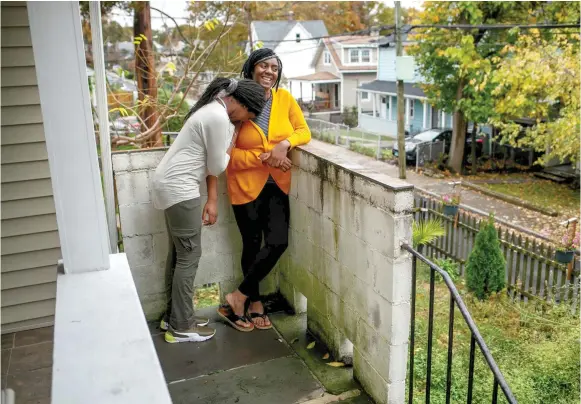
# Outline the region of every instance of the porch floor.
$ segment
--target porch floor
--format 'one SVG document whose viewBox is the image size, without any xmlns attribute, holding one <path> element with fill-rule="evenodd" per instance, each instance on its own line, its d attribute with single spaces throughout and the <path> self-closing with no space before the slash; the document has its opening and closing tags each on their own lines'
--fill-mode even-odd
<svg viewBox="0 0 581 404">
<path fill-rule="evenodd" d="M 345 378 L 345 372 L 351 372 L 350 368 L 338 369 L 327 366 L 322 377 L 304 355 L 305 349 L 294 349 L 276 329 L 264 331 L 258 330 L 248 333 L 243 333 L 235 330 L 218 320 L 215 307 L 198 311 L 199 314 L 211 318 L 210 326 L 217 330 L 216 336 L 207 342 L 195 343 L 167 344 L 164 340 L 163 332 L 154 324 L 150 325 L 152 336 L 169 389 L 174 404 L 194 403 L 205 404 L 254 404 L 278 402 L 282 404 L 303 403 L 327 403 L 334 398 L 324 386 L 332 385 L 333 394 L 357 395 L 340 402 L 355 404 L 372 403 L 366 396 L 355 391 L 361 388 L 349 375 L 345 384 L 336 381 Z M 306 323 L 300 316 L 289 316 L 282 314 L 270 315 L 276 326 L 280 323 L 284 329 L 283 333 L 288 339 L 290 335 L 306 335 Z M 304 345 L 305 338 L 292 338 L 296 345 Z M 316 355 L 321 350 L 313 350 L 312 355 Z M 290 322 L 284 320 L 293 319 L 298 319 Z M 317 375 L 321 381 L 312 375 Z"/>
</svg>

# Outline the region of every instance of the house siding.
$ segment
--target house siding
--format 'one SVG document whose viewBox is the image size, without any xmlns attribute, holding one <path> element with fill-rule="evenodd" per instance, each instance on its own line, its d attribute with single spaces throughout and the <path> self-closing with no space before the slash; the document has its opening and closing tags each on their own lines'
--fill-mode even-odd
<svg viewBox="0 0 581 404">
<path fill-rule="evenodd" d="M 2 37 L 1 42 L 1 71 L 2 77 L 1 92 L 2 100 L 1 105 L 2 133 L 0 149 L 2 161 L 1 166 L 1 226 L 1 284 L 2 296 L 0 300 L 2 333 L 41 327 L 54 323 L 57 268 L 57 262 L 61 257 L 60 244 L 43 125 L 26 2 L 1 2 Z"/>
<path fill-rule="evenodd" d="M 376 72 L 364 73 L 351 73 L 343 72 L 343 79 L 342 83 L 343 87 L 343 106 L 350 107 L 359 105 L 358 104 L 357 88 L 361 85 L 375 80 L 377 74 Z M 372 109 L 372 97 L 370 96 L 368 101 L 364 101 L 361 107 L 365 110 Z"/>
<path fill-rule="evenodd" d="M 390 46 L 391 47 L 383 47 L 379 48 L 378 76 L 378 80 L 387 81 L 396 81 L 396 52 L 395 48 Z M 405 83 L 421 83 L 423 80 L 422 76 L 419 74 L 417 66 L 413 80 L 406 80 Z"/>
<path fill-rule="evenodd" d="M 340 74 L 335 66 L 334 62 L 331 59 L 331 63 L 329 65 L 325 65 L 324 62 L 324 56 L 325 52 L 329 52 L 328 51 L 327 47 L 323 44 L 323 49 L 316 61 L 315 66 L 315 72 L 329 72 L 334 74 L 338 76 L 339 78 Z"/>
</svg>

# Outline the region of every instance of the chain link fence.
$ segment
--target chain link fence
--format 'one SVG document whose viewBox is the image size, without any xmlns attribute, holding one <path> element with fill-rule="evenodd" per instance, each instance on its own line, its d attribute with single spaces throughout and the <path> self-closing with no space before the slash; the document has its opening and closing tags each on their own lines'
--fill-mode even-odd
<svg viewBox="0 0 581 404">
<path fill-rule="evenodd" d="M 391 153 L 391 149 L 395 139 L 387 136 L 365 131 L 358 128 L 352 128 L 343 124 L 337 124 L 322 120 L 310 118 L 305 118 L 310 129 L 313 138 L 329 143 L 345 147 L 362 154 L 379 159 L 384 159 L 386 155 Z"/>
<path fill-rule="evenodd" d="M 416 171 L 419 171 L 420 167 L 425 167 L 426 164 L 435 162 L 439 159 L 442 154 L 445 154 L 445 141 L 438 141 L 432 142 L 418 144 L 416 148 Z"/>
</svg>

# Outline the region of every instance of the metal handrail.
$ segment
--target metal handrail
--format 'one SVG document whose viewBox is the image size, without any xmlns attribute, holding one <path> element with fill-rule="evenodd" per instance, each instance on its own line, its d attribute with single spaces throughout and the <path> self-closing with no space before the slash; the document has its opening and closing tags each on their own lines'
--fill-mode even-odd
<svg viewBox="0 0 581 404">
<path fill-rule="evenodd" d="M 471 337 L 468 392 L 467 402 L 472 403 L 475 345 L 478 345 L 494 377 L 494 382 L 491 402 L 496 403 L 499 386 L 510 404 L 516 404 L 517 401 L 489 350 L 449 274 L 409 245 L 405 244 L 401 248 L 411 253 L 413 258 L 412 281 L 412 288 L 410 354 L 409 404 L 413 402 L 413 373 L 414 363 L 413 359 L 415 340 L 415 312 L 416 278 L 416 264 L 418 259 L 430 267 L 430 298 L 428 332 L 428 349 L 426 391 L 426 403 L 430 403 L 432 342 L 433 330 L 434 302 L 434 273 L 436 272 L 441 275 L 450 292 L 450 314 L 448 348 L 447 381 L 446 386 L 446 403 L 450 403 L 451 395 L 451 380 L 452 358 L 454 311 L 455 304 L 458 308 L 471 332 Z"/>
</svg>

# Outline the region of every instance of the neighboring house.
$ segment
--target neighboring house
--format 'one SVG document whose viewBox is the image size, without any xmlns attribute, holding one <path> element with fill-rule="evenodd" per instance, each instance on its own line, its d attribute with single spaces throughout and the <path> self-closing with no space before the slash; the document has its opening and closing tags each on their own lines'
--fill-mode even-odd
<svg viewBox="0 0 581 404">
<path fill-rule="evenodd" d="M 371 99 L 372 109 L 359 108 L 359 127 L 366 130 L 382 134 L 395 135 L 397 131 L 397 93 L 395 36 L 391 35 L 379 40 L 379 60 L 376 79 L 357 88 L 357 96 L 359 100 Z M 405 129 L 413 134 L 434 127 L 452 127 L 452 115 L 438 110 L 430 105 L 425 94 L 418 84 L 422 81 L 421 76 L 416 72 L 414 79 L 404 82 L 405 114 Z M 402 38 L 404 49 L 409 44 L 406 34 Z"/>
<path fill-rule="evenodd" d="M 357 106 L 362 110 L 367 111 L 373 109 L 370 94 L 364 94 L 358 101 L 356 91 L 361 85 L 375 80 L 377 75 L 378 53 L 377 48 L 379 37 L 375 34 L 368 36 L 359 36 L 351 35 L 326 38 L 320 40 L 315 54 L 310 65 L 315 70 L 312 74 L 292 77 L 290 80 L 292 84 L 298 83 L 303 86 L 303 92 L 297 98 L 304 103 L 315 102 L 310 107 L 312 114 L 320 118 L 334 121 L 338 120 L 343 109 Z M 309 91 L 304 91 L 305 85 Z"/>
<path fill-rule="evenodd" d="M 291 16 L 287 21 L 254 21 L 251 25 L 251 36 L 253 47 L 260 43 L 263 47 L 273 49 L 281 59 L 283 66 L 283 75 L 282 79 L 285 87 L 292 93 L 295 98 L 300 98 L 301 93 L 311 96 L 311 86 L 298 83 L 290 83 L 288 78 L 307 75 L 314 72 L 314 68 L 308 64 L 313 58 L 317 50 L 317 42 L 320 38 L 328 35 L 324 22 L 320 20 L 306 21 L 294 21 Z M 246 52 L 250 52 L 249 45 Z"/>
</svg>

